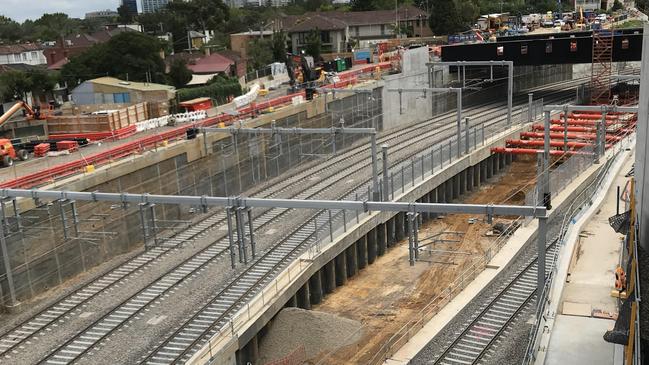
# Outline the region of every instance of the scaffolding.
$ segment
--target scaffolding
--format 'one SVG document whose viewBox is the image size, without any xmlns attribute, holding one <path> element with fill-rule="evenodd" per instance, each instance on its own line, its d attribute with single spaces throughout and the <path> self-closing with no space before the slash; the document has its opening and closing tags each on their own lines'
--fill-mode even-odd
<svg viewBox="0 0 649 365">
<path fill-rule="evenodd" d="M 609 29 L 593 30 L 592 65 L 591 88 L 591 102 L 596 105 L 601 104 L 608 104 L 611 96 L 610 82 L 612 75 L 613 31 Z"/>
</svg>

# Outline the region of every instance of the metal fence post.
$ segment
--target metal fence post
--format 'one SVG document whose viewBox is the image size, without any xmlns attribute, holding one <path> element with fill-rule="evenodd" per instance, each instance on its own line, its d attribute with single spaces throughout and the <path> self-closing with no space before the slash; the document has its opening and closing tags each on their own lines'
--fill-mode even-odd
<svg viewBox="0 0 649 365">
<path fill-rule="evenodd" d="M 328 210 L 329 225 L 329 229 L 330 237 L 331 242 L 333 242 L 333 229 L 332 214 L 331 210 Z"/>
<path fill-rule="evenodd" d="M 247 208 L 247 215 L 249 232 L 250 238 L 250 242 L 252 255 L 252 259 L 256 259 L 256 243 L 254 237 L 253 217 L 252 216 L 252 208 Z"/>
<path fill-rule="evenodd" d="M 378 183 L 378 161 L 376 141 L 376 134 L 371 134 L 371 149 L 372 157 L 371 155 L 372 163 L 372 186 L 374 191 L 374 195 L 372 200 L 376 201 L 380 201 L 380 196 L 378 193 L 379 188 Z M 369 195 L 368 198 L 369 200 Z"/>
<path fill-rule="evenodd" d="M 7 247 L 5 227 L 6 221 L 4 209 L 4 206 L 0 206 L 0 220 L 2 221 L 0 225 L 0 246 L 2 251 L 3 259 L 4 266 L 8 284 L 10 295 L 10 302 L 9 306 L 14 307 L 19 304 L 16 299 L 16 296 L 14 282 L 9 255 L 8 249 Z"/>
<path fill-rule="evenodd" d="M 537 288 L 538 308 L 540 308 L 543 300 L 542 295 L 545 284 L 545 262 L 547 239 L 547 216 L 543 217 L 538 217 L 538 232 L 537 249 L 538 253 L 537 266 Z"/>
<path fill-rule="evenodd" d="M 415 182 L 415 160 L 414 156 L 411 160 L 411 186 L 414 186 Z"/>
<path fill-rule="evenodd" d="M 470 146 L 470 118 L 468 117 L 466 118 L 465 119 L 465 154 L 467 155 L 469 154 Z"/>
<path fill-rule="evenodd" d="M 233 231 L 232 222 L 232 207 L 226 207 L 226 213 L 228 232 L 229 246 L 231 261 L 231 267 L 234 269 L 236 266 L 236 255 L 234 247 Z"/>
<path fill-rule="evenodd" d="M 456 138 L 458 142 L 457 155 L 459 159 L 461 155 L 461 145 L 460 140 L 461 142 L 462 116 L 462 89 L 458 89 L 457 94 L 457 123 L 456 127 L 457 129 L 456 134 Z"/>
<path fill-rule="evenodd" d="M 388 158 L 388 144 L 384 144 L 382 147 L 383 171 L 383 200 L 387 202 L 391 199 L 389 197 L 388 174 L 389 165 Z M 391 184 L 392 182 L 393 199 L 394 197 L 394 180 L 392 174 L 392 179 Z"/>
<path fill-rule="evenodd" d="M 568 150 L 568 110 L 567 105 L 564 109 L 564 119 L 563 117 L 564 125 L 564 136 L 563 134 L 564 140 L 564 144 L 563 149 L 566 154 Z"/>
<path fill-rule="evenodd" d="M 532 121 L 534 120 L 533 113 L 533 93 L 528 93 L 528 123 L 534 122 Z"/>
</svg>

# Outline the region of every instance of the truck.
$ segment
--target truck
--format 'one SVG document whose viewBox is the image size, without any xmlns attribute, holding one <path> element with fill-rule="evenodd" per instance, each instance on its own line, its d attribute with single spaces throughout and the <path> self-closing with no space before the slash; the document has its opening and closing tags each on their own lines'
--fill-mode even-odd
<svg viewBox="0 0 649 365">
<path fill-rule="evenodd" d="M 29 154 L 27 150 L 23 149 L 16 150 L 12 141 L 8 139 L 2 138 L 0 140 L 0 166 L 4 167 L 8 167 L 12 166 L 15 160 L 19 160 L 24 161 L 29 158 Z"/>
</svg>

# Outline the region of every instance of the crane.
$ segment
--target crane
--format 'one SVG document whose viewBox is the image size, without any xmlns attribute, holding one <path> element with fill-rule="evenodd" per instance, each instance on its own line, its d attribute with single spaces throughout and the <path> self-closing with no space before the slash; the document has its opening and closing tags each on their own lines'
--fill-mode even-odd
<svg viewBox="0 0 649 365">
<path fill-rule="evenodd" d="M 42 114 L 39 107 L 31 108 L 25 101 L 19 101 L 11 107 L 7 112 L 0 116 L 0 126 L 6 122 L 10 118 L 21 109 L 24 109 L 29 120 L 30 119 L 41 120 L 46 119 L 47 115 Z"/>
</svg>

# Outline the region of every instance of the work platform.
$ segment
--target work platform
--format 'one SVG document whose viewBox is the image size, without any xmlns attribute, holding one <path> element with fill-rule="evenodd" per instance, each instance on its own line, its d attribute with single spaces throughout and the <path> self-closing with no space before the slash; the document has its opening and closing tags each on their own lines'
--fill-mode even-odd
<svg viewBox="0 0 649 365">
<path fill-rule="evenodd" d="M 618 206 L 622 212 L 625 208 L 625 201 L 617 202 L 618 186 L 622 192 L 630 179 L 626 175 L 632 168 L 635 155 L 629 154 L 613 178 L 600 206 L 594 205 L 591 214 L 581 218 L 586 222 L 575 234 L 577 238 L 572 253 L 568 252 L 564 260 L 568 260 L 568 274 L 559 301 L 556 316 L 550 326 L 548 350 L 539 352 L 539 360 L 544 358 L 544 364 L 623 364 L 623 346 L 605 342 L 603 336 L 606 331 L 612 329 L 618 312 L 619 302 L 610 294 L 614 290 L 615 268 L 620 264 L 623 247 L 624 236 L 615 232 L 609 225 L 608 218 L 615 215 Z"/>
<path fill-rule="evenodd" d="M 442 47 L 441 58 L 443 62 L 468 61 L 513 61 L 515 66 L 543 65 L 554 64 L 571 64 L 592 63 L 593 45 L 593 32 L 563 32 L 559 33 L 540 34 L 510 37 L 500 37 L 497 42 L 491 43 L 459 44 Z M 640 61 L 642 52 L 642 39 L 643 29 L 633 29 L 615 30 L 613 38 L 613 62 L 621 62 Z"/>
</svg>

